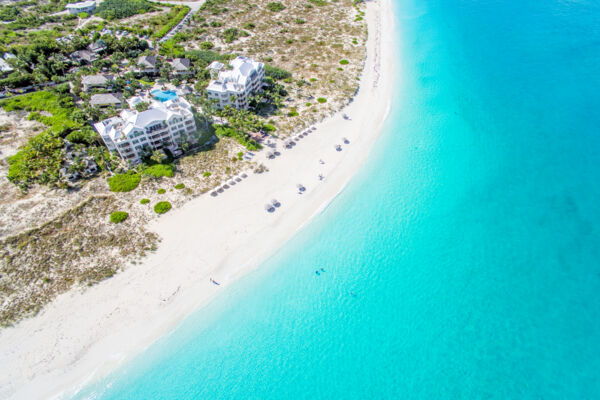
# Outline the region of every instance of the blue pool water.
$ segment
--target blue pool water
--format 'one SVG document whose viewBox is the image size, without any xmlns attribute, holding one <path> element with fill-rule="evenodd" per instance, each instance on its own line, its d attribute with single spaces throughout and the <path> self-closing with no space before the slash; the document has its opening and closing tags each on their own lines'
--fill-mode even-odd
<svg viewBox="0 0 600 400">
<path fill-rule="evenodd" d="M 151 93 L 153 97 L 161 102 L 165 102 L 174 99 L 178 97 L 175 91 L 174 91 L 153 90 Z"/>
<path fill-rule="evenodd" d="M 391 116 L 367 163 L 344 192 L 314 221 L 255 272 L 224 291 L 210 306 L 187 319 L 175 330 L 103 382 L 85 389 L 81 396 L 109 399 L 590 399 L 600 397 L 600 53 L 600 3 L 596 1 L 534 0 L 398 0 L 394 7 L 400 77 Z"/>
</svg>

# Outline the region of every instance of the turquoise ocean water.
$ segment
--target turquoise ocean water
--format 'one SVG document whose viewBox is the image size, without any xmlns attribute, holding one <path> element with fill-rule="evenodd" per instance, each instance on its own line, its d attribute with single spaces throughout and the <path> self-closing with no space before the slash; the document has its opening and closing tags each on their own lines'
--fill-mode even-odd
<svg viewBox="0 0 600 400">
<path fill-rule="evenodd" d="M 559 0 L 397 0 L 394 4 L 398 58 L 401 66 L 391 116 L 366 165 L 336 201 L 261 267 L 226 290 L 211 305 L 188 318 L 178 328 L 107 379 L 82 391 L 80 398 L 125 399 L 600 399 L 600 2 Z"/>
</svg>

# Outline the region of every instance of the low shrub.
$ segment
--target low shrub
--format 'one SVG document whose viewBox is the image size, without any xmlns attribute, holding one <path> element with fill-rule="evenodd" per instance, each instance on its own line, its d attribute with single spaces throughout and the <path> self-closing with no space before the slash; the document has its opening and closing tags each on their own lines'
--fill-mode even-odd
<svg viewBox="0 0 600 400">
<path fill-rule="evenodd" d="M 157 192 L 158 194 L 162 194 L 166 193 L 166 189 L 162 188 L 158 189 Z"/>
<path fill-rule="evenodd" d="M 249 150 L 253 151 L 261 149 L 262 145 L 253 140 L 247 133 L 230 127 L 220 126 L 216 128 L 215 133 L 218 137 L 231 137 L 237 140 L 240 144 L 244 146 Z"/>
<path fill-rule="evenodd" d="M 150 203 L 150 200 L 146 198 L 144 198 L 140 200 L 140 204 L 144 204 L 143 205 Z"/>
<path fill-rule="evenodd" d="M 157 164 L 143 169 L 143 174 L 146 176 L 150 176 L 156 178 L 165 177 L 169 177 L 169 178 L 173 177 L 174 173 L 174 169 L 173 165 L 169 164 Z"/>
<path fill-rule="evenodd" d="M 240 37 L 241 33 L 237 28 L 229 28 L 224 31 L 223 31 L 222 35 L 226 43 L 231 43 L 235 41 Z"/>
<path fill-rule="evenodd" d="M 349 61 L 345 59 L 343 59 L 338 62 L 342 65 L 346 65 L 349 64 Z"/>
<path fill-rule="evenodd" d="M 291 78 L 292 74 L 288 71 L 284 70 L 284 69 L 268 65 L 265 65 L 265 76 L 270 77 L 276 80 L 279 80 Z"/>
<path fill-rule="evenodd" d="M 212 42 L 208 41 L 203 41 L 205 42 L 200 43 L 200 48 L 203 50 L 212 50 L 210 49 L 214 48 L 214 44 Z"/>
<path fill-rule="evenodd" d="M 127 212 L 121 211 L 115 211 L 110 214 L 110 221 L 113 223 L 120 223 L 124 221 L 128 218 L 129 214 Z"/>
<path fill-rule="evenodd" d="M 203 177 L 209 177 L 211 176 L 211 172 L 207 171 L 206 170 L 203 174 Z"/>
<path fill-rule="evenodd" d="M 278 2 L 271 2 L 267 4 L 267 9 L 272 12 L 279 12 L 285 9 L 286 8 L 282 3 Z"/>
<path fill-rule="evenodd" d="M 326 103 L 327 101 L 327 99 L 322 97 L 318 97 L 320 98 L 317 98 L 317 102 L 322 103 Z"/>
<path fill-rule="evenodd" d="M 140 175 L 132 171 L 122 174 L 116 174 L 109 178 L 107 180 L 110 190 L 114 192 L 126 192 L 131 191 L 138 187 L 141 179 Z"/>
<path fill-rule="evenodd" d="M 176 189 L 181 190 L 179 189 L 184 189 L 185 187 L 184 183 L 180 183 L 178 184 L 177 184 L 173 187 Z"/>
<path fill-rule="evenodd" d="M 163 214 L 167 212 L 172 208 L 171 203 L 170 203 L 167 201 L 162 201 L 155 204 L 154 209 L 154 211 L 158 214 Z"/>
</svg>

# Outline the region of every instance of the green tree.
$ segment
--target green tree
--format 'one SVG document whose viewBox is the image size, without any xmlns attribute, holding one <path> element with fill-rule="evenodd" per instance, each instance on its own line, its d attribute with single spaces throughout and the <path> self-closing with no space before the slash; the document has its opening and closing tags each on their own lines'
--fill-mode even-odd
<svg viewBox="0 0 600 400">
<path fill-rule="evenodd" d="M 160 150 L 157 150 L 153 151 L 151 156 L 150 157 L 151 160 L 157 163 L 161 163 L 164 157 L 164 152 Z"/>
</svg>

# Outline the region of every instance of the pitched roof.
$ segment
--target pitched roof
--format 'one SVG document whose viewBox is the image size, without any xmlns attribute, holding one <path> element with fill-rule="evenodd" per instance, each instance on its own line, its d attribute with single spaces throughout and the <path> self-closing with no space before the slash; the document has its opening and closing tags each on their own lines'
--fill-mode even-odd
<svg viewBox="0 0 600 400">
<path fill-rule="evenodd" d="M 171 64 L 174 69 L 174 70 L 181 71 L 185 71 L 189 70 L 191 63 L 189 59 L 185 58 L 175 58 L 171 63 Z"/>
<path fill-rule="evenodd" d="M 152 68 L 155 68 L 157 59 L 155 56 L 141 56 L 138 60 L 138 64 Z"/>
<path fill-rule="evenodd" d="M 92 85 L 104 85 L 111 81 L 114 79 L 112 75 L 95 74 L 97 75 L 88 75 L 83 77 L 81 82 L 83 83 L 81 84 Z"/>
<path fill-rule="evenodd" d="M 70 54 L 71 58 L 77 58 L 85 60 L 90 62 L 96 60 L 97 58 L 96 54 L 93 53 L 87 50 L 80 50 L 72 53 Z"/>
<path fill-rule="evenodd" d="M 90 103 L 92 105 L 118 104 L 122 104 L 122 93 L 107 93 L 103 94 L 96 94 L 91 96 Z"/>
</svg>

